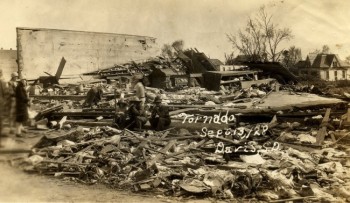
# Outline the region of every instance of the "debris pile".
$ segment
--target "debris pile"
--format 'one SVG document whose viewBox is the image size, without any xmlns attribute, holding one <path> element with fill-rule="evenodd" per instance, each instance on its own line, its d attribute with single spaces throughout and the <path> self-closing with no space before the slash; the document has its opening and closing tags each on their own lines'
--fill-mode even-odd
<svg viewBox="0 0 350 203">
<path fill-rule="evenodd" d="M 344 139 L 350 134 L 347 130 L 336 130 L 331 128 L 326 124 L 336 120 L 326 112 L 325 116 L 310 118 L 322 123 L 320 127 L 316 124 L 305 127 L 300 123 L 279 122 L 275 119 L 269 123 L 247 124 L 237 124 L 226 129 L 214 131 L 203 128 L 201 132 L 196 131 L 190 132 L 185 129 L 171 129 L 159 132 L 148 130 L 141 132 L 130 131 L 126 129 L 120 130 L 110 127 L 103 127 L 87 128 L 79 127 L 66 131 L 51 132 L 45 136 L 34 146 L 32 154 L 26 160 L 26 170 L 69 179 L 88 184 L 99 183 L 104 183 L 114 188 L 128 189 L 136 192 L 149 191 L 166 196 L 204 196 L 222 199 L 242 198 L 268 201 L 277 200 L 301 200 L 339 202 L 350 201 L 349 147 Z M 325 138 L 326 134 L 331 135 L 332 139 Z"/>
<path fill-rule="evenodd" d="M 29 157 L 23 162 L 18 162 L 25 170 L 67 179 L 87 184 L 102 183 L 114 188 L 131 190 L 137 192 L 149 191 L 166 196 L 185 197 L 199 196 L 221 199 L 234 199 L 272 201 L 294 201 L 339 202 L 350 201 L 349 140 L 350 112 L 337 111 L 338 106 L 346 104 L 338 100 L 324 99 L 307 93 L 320 93 L 319 88 L 312 86 L 304 86 L 292 84 L 295 78 L 284 70 L 278 73 L 273 69 L 268 69 L 263 79 L 257 80 L 266 64 L 255 65 L 255 70 L 221 71 L 220 66 L 196 50 L 181 52 L 178 59 L 172 61 L 160 58 L 140 63 L 133 62 L 98 71 L 84 74 L 94 76 L 98 79 L 77 85 L 54 85 L 43 89 L 33 86 L 33 107 L 38 113 L 35 117 L 37 129 L 44 129 L 48 130 L 42 138 L 34 147 Z M 127 104 L 128 98 L 135 95 L 131 90 L 131 79 L 134 73 L 142 73 L 149 81 L 145 80 L 146 111 L 150 110 L 156 96 L 161 95 L 162 101 L 169 108 L 172 121 L 170 128 L 165 131 L 153 131 L 146 127 L 142 130 L 136 131 L 114 128 L 113 119 L 118 111 L 118 104 Z M 88 95 L 91 90 L 97 91 L 98 102 L 92 101 L 87 105 Z M 286 81 L 278 83 L 282 76 L 288 77 Z M 268 76 L 273 73 L 278 76 L 274 80 Z"/>
</svg>

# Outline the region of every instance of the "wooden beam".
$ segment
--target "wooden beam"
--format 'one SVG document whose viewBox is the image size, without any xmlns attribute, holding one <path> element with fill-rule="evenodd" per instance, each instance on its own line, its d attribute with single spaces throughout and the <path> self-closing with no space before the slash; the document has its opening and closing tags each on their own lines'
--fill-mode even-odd
<svg viewBox="0 0 350 203">
<path fill-rule="evenodd" d="M 32 95 L 29 97 L 35 98 L 33 99 L 44 100 L 73 100 L 75 101 L 84 100 L 86 99 L 86 95 Z"/>
<path fill-rule="evenodd" d="M 160 152 L 162 153 L 158 153 L 155 157 L 150 160 L 149 160 L 145 163 L 147 163 L 147 166 L 148 168 L 152 166 L 161 158 L 163 154 L 167 152 L 170 148 L 174 146 L 176 142 L 176 140 L 171 140 Z"/>
<path fill-rule="evenodd" d="M 302 200 L 310 198 L 316 198 L 316 196 L 308 196 L 304 197 L 298 197 L 285 199 L 275 200 L 270 200 L 269 203 L 276 203 L 285 202 L 289 202 L 293 201 Z"/>
<path fill-rule="evenodd" d="M 178 114 L 187 112 L 188 111 L 194 110 L 198 110 L 198 108 L 185 108 L 183 109 L 182 109 L 171 111 L 169 113 L 170 116 L 174 115 L 178 115 Z"/>
<path fill-rule="evenodd" d="M 110 111 L 112 112 L 56 112 L 52 113 L 52 116 L 55 117 L 61 117 L 65 116 L 72 117 L 95 117 L 102 116 L 106 117 L 115 115 L 114 114 L 114 111 Z"/>
<path fill-rule="evenodd" d="M 30 153 L 33 151 L 30 149 L 1 149 L 0 147 L 0 154 L 10 154 L 25 153 Z"/>
<path fill-rule="evenodd" d="M 34 119 L 37 121 L 44 117 L 49 115 L 56 111 L 60 111 L 59 110 L 63 109 L 63 105 L 58 105 L 51 107 L 43 110 L 38 113 L 35 117 Z"/>
<path fill-rule="evenodd" d="M 316 144 L 321 145 L 323 143 L 325 136 L 327 133 L 327 124 L 329 121 L 330 114 L 331 110 L 330 108 L 327 108 L 326 112 L 320 126 L 321 127 L 317 134 L 316 139 Z"/>
<path fill-rule="evenodd" d="M 83 126 L 111 126 L 113 123 L 113 121 L 97 121 L 99 122 L 94 121 L 74 120 L 67 120 L 65 123 L 67 124 Z M 108 120 L 110 120 L 109 118 Z"/>
</svg>

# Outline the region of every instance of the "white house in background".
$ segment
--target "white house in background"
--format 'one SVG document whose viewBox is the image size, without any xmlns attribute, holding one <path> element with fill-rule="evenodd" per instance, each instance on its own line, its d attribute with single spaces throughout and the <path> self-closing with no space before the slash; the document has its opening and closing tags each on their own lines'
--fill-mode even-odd
<svg viewBox="0 0 350 203">
<path fill-rule="evenodd" d="M 299 76 L 306 76 L 317 77 L 323 80 L 329 81 L 346 80 L 350 79 L 350 65 L 345 62 L 340 60 L 338 55 L 334 54 L 309 54 L 305 61 L 300 61 L 296 64 Z"/>
</svg>

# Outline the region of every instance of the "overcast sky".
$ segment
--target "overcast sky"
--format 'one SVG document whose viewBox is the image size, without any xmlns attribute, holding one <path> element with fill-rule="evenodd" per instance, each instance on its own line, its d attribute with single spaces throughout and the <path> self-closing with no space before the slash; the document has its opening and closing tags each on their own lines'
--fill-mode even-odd
<svg viewBox="0 0 350 203">
<path fill-rule="evenodd" d="M 151 36 L 156 38 L 159 45 L 180 39 L 184 40 L 186 48 L 196 48 L 213 58 L 224 59 L 224 53 L 229 53 L 233 51 L 232 47 L 226 37 L 226 33 L 235 33 L 246 24 L 247 18 L 255 13 L 261 5 L 265 4 L 273 16 L 274 21 L 279 23 L 280 27 L 287 27 L 292 30 L 294 38 L 282 47 L 287 48 L 292 45 L 302 48 L 304 59 L 308 53 L 316 49 L 321 49 L 322 45 L 327 44 L 331 48 L 331 52 L 339 54 L 342 59 L 350 55 L 350 0 L 344 0 L 223 0 L 0 0 L 0 18 L 1 22 L 0 31 L 0 47 L 7 49 L 16 49 L 16 27 L 48 28 L 129 34 Z"/>
</svg>

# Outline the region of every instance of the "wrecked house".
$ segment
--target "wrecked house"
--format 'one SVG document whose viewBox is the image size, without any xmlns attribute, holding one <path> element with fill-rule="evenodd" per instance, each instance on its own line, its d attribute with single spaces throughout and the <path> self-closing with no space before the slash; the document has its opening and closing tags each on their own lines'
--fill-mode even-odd
<svg viewBox="0 0 350 203">
<path fill-rule="evenodd" d="M 204 53 L 200 52 L 196 49 L 189 49 L 179 53 L 178 56 L 184 63 L 188 69 L 189 74 L 190 73 L 203 73 L 207 71 L 215 71 L 219 70 L 219 66 L 223 64 L 217 64 L 217 60 L 213 60 L 207 57 Z"/>
<path fill-rule="evenodd" d="M 113 66 L 113 67 L 87 73 L 83 73 L 82 75 L 88 76 L 92 76 L 99 79 L 107 81 L 107 83 L 113 83 L 119 88 L 125 88 L 130 85 L 132 77 L 135 73 L 141 73 L 145 75 L 147 75 L 151 72 L 150 68 L 146 62 L 144 63 L 140 63 L 138 64 L 134 62 L 129 62 L 131 63 L 127 63 Z"/>
<path fill-rule="evenodd" d="M 280 63 L 278 62 L 269 62 L 263 59 L 261 59 L 261 57 L 257 55 L 238 55 L 234 60 L 234 65 L 246 66 L 249 68 L 248 69 L 260 71 L 259 76 L 261 78 L 275 78 L 278 82 L 282 84 L 286 84 L 292 82 L 294 83 L 298 81 L 298 78 L 289 70 Z"/>
<path fill-rule="evenodd" d="M 204 81 L 202 75 L 204 73 L 208 71 L 218 71 L 220 70 L 220 66 L 224 64 L 220 60 L 216 59 L 211 59 L 207 57 L 204 53 L 200 52 L 196 49 L 190 49 L 188 50 L 182 51 L 178 51 L 178 57 L 182 62 L 187 69 L 187 74 L 191 75 L 192 80 L 196 80 L 196 84 L 197 83 L 203 87 L 204 85 Z"/>
<path fill-rule="evenodd" d="M 216 70 L 220 70 L 220 67 L 224 65 L 225 64 L 218 59 L 209 59 L 209 60 L 213 66 L 214 66 Z"/>
<path fill-rule="evenodd" d="M 270 79 L 258 80 L 258 71 L 209 71 L 204 73 L 203 74 L 205 88 L 209 90 L 219 91 L 222 88 L 229 89 L 232 87 L 238 87 L 239 89 L 243 88 L 243 89 L 251 87 L 252 85 L 269 84 L 274 79 Z"/>
<path fill-rule="evenodd" d="M 154 68 L 150 74 L 149 77 L 150 87 L 160 88 L 162 89 L 176 87 L 186 86 L 188 83 L 188 76 L 182 71 L 177 71 L 173 69 L 169 68 Z"/>
<path fill-rule="evenodd" d="M 306 76 L 318 78 L 327 81 L 346 80 L 350 79 L 350 64 L 340 60 L 339 56 L 335 54 L 309 54 L 305 61 L 299 61 L 296 65 L 296 71 L 299 76 Z"/>
<path fill-rule="evenodd" d="M 34 85 L 40 85 L 40 86 L 45 88 L 49 87 L 53 85 L 58 85 L 61 78 L 62 73 L 64 69 L 65 63 L 66 65 L 66 61 L 63 56 L 58 67 L 55 75 L 48 74 L 48 76 L 41 76 L 37 79 L 34 79 Z"/>
<path fill-rule="evenodd" d="M 18 50 L 19 72 L 25 77 L 31 79 L 43 74 L 43 70 L 53 75 L 56 71 L 57 63 L 63 57 L 68 61 L 64 70 L 63 75 L 71 75 L 85 73 L 99 70 L 115 66 L 115 64 L 121 64 L 129 62 L 130 60 L 141 61 L 158 55 L 159 49 L 155 38 L 151 37 L 122 34 L 77 31 L 53 29 L 34 28 L 17 28 L 17 44 Z"/>
<path fill-rule="evenodd" d="M 259 75 L 260 78 L 272 78 L 276 79 L 279 83 L 283 84 L 287 84 L 292 82 L 294 83 L 298 82 L 298 78 L 290 71 L 281 64 L 282 63 L 276 62 L 245 62 L 241 64 L 243 64 L 249 67 L 250 69 L 255 70 L 260 70 Z"/>
</svg>

